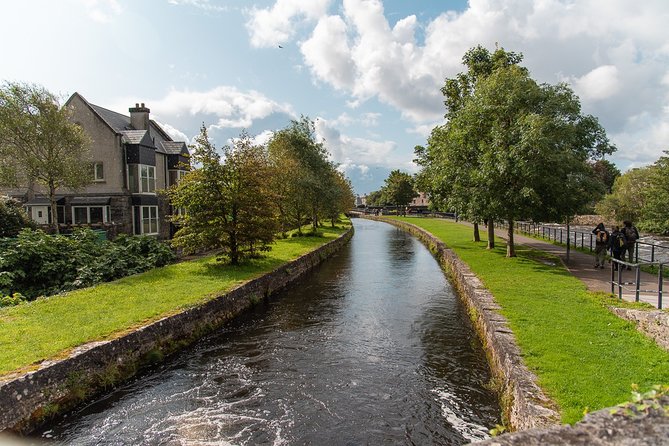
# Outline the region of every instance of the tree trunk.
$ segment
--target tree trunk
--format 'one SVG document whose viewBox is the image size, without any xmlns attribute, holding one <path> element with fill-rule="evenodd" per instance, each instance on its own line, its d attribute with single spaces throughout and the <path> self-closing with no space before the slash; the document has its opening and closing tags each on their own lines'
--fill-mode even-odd
<svg viewBox="0 0 669 446">
<path fill-rule="evenodd" d="M 473 240 L 476 242 L 480 242 L 480 238 L 479 225 L 476 221 L 474 224 L 474 229 Z M 457 222 L 457 219 L 456 220 Z"/>
<path fill-rule="evenodd" d="M 495 248 L 495 240 L 494 225 L 494 221 L 491 217 L 487 221 L 488 243 L 486 248 L 490 250 Z"/>
<path fill-rule="evenodd" d="M 237 223 L 237 211 L 234 206 L 231 213 L 231 220 L 232 230 L 229 235 L 229 253 L 230 261 L 231 265 L 239 265 L 239 253 L 237 237 L 237 229 L 236 231 Z"/>
<path fill-rule="evenodd" d="M 57 205 L 56 201 L 55 196 L 56 189 L 53 182 L 49 182 L 49 196 L 51 212 L 51 226 L 56 234 L 59 234 L 58 216 L 57 209 Z"/>
<path fill-rule="evenodd" d="M 507 237 L 508 235 L 507 246 L 507 257 L 515 257 L 516 255 L 515 251 L 514 238 L 514 220 L 509 218 L 508 223 L 508 232 Z"/>
</svg>

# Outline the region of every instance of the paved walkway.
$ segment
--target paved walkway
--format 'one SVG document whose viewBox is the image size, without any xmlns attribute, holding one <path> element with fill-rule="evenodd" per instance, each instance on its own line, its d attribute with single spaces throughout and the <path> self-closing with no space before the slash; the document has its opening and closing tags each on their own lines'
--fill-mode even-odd
<svg viewBox="0 0 669 446">
<path fill-rule="evenodd" d="M 558 256 L 572 274 L 583 282 L 590 291 L 599 291 L 611 293 L 611 269 L 608 263 L 604 269 L 594 269 L 595 257 L 592 255 L 571 249 L 568 263 L 566 256 L 566 246 L 558 245 L 528 237 L 515 233 L 514 237 L 515 243 L 525 245 Z M 658 306 L 658 276 L 641 272 L 640 283 L 640 300 L 656 307 Z M 626 283 L 623 287 L 623 300 L 635 301 L 635 271 L 622 270 L 622 281 Z M 663 284 L 664 295 L 663 300 L 663 308 L 669 308 L 669 282 L 665 277 Z M 496 229 L 495 234 L 506 241 L 507 235 L 506 229 Z M 481 226 L 481 236 L 485 237 L 487 230 L 485 226 Z M 619 294 L 616 286 L 614 294 Z"/>
</svg>

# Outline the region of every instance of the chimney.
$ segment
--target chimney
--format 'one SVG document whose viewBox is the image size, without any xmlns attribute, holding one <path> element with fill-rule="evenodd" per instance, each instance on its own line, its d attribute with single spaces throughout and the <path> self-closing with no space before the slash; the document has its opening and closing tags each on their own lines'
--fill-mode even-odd
<svg viewBox="0 0 669 446">
<path fill-rule="evenodd" d="M 138 104 L 140 103 L 136 103 L 134 107 L 129 108 L 131 124 L 134 129 L 139 130 L 149 130 L 149 117 L 150 109 L 146 108 L 144 103 Z"/>
</svg>

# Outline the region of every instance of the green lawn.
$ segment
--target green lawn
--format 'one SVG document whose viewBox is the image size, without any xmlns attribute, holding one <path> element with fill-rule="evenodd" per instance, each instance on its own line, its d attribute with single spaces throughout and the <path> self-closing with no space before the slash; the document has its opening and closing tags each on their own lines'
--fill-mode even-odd
<svg viewBox="0 0 669 446">
<path fill-rule="evenodd" d="M 573 423 L 581 419 L 585 411 L 592 411 L 630 400 L 632 384 L 638 384 L 641 390 L 648 390 L 653 384 L 669 384 L 669 353 L 635 330 L 632 323 L 621 320 L 606 309 L 601 297 L 587 291 L 584 285 L 561 266 L 551 266 L 542 261 L 543 254 L 518 245 L 516 258 L 506 258 L 505 242 L 499 241 L 495 250 L 485 250 L 486 241 L 476 243 L 472 241 L 473 228 L 452 222 L 437 219 L 417 218 L 397 218 L 426 229 L 439 238 L 461 258 L 483 282 L 495 297 L 514 332 L 526 364 L 538 376 L 540 385 L 559 406 L 563 422 Z"/>
<path fill-rule="evenodd" d="M 0 375 L 19 369 L 25 370 L 37 362 L 65 354 L 73 347 L 92 341 L 114 337 L 133 328 L 193 306 L 227 291 L 240 283 L 261 275 L 334 239 L 343 233 L 350 225 L 345 228 L 322 228 L 323 237 L 300 237 L 278 240 L 266 257 L 235 267 L 219 264 L 213 256 L 171 265 L 126 278 L 13 307 L 0 308 Z"/>
</svg>

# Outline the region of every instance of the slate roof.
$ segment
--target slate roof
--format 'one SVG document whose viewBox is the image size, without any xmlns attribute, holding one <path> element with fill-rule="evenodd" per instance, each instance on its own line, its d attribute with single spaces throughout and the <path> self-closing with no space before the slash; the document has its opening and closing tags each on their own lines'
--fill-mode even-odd
<svg viewBox="0 0 669 446">
<path fill-rule="evenodd" d="M 120 133 L 123 135 L 123 142 L 130 144 L 139 144 L 150 147 L 154 147 L 154 143 L 152 138 L 147 130 L 125 130 Z"/>
<path fill-rule="evenodd" d="M 90 103 L 92 109 L 112 128 L 115 132 L 120 133 L 126 130 L 135 130 L 131 125 L 130 117 L 121 114 Z"/>
<path fill-rule="evenodd" d="M 189 154 L 185 143 L 183 142 L 170 141 L 166 141 L 159 144 L 163 148 L 164 152 L 168 154 L 174 155 Z"/>
</svg>

